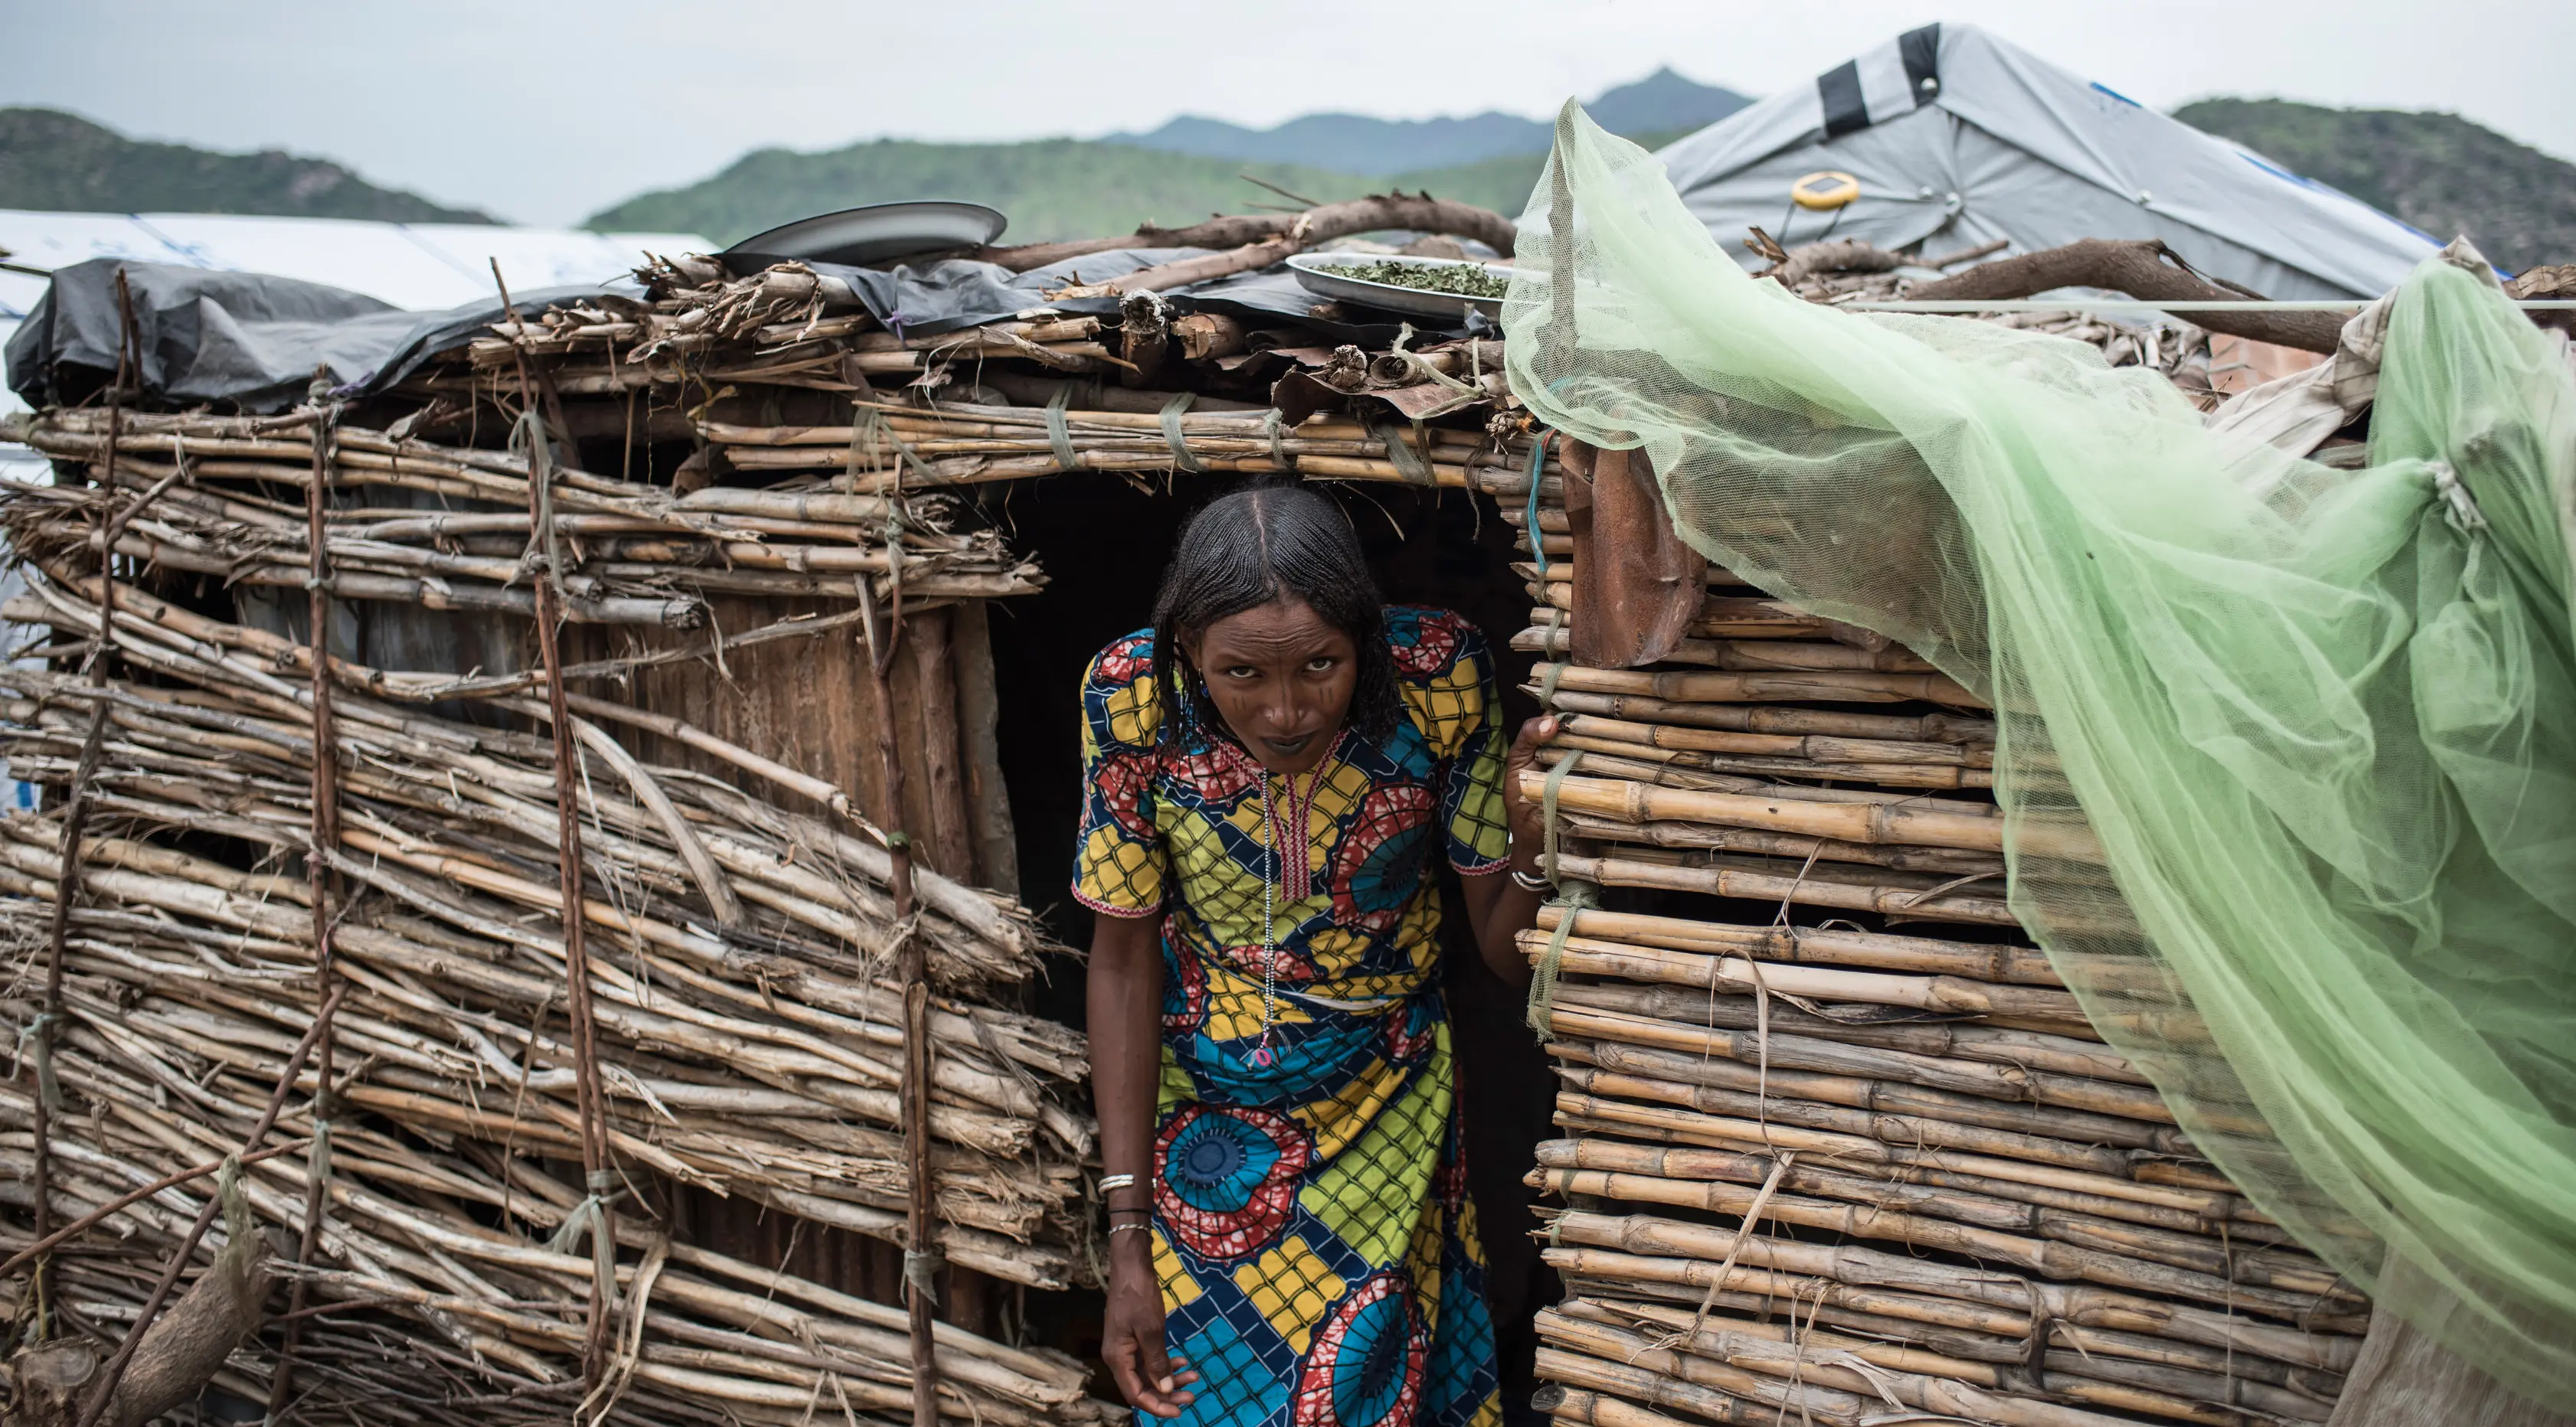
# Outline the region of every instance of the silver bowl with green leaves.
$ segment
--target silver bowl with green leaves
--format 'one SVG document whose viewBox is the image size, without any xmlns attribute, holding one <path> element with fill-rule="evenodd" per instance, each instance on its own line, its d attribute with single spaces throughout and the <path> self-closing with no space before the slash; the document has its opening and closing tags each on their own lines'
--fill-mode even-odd
<svg viewBox="0 0 2576 1427">
<path fill-rule="evenodd" d="M 1470 260 L 1427 258 L 1351 252 L 1322 252 L 1295 254 L 1286 260 L 1301 286 L 1326 300 L 1454 323 L 1462 321 L 1471 310 L 1497 320 L 1512 271 L 1508 265 Z"/>
</svg>

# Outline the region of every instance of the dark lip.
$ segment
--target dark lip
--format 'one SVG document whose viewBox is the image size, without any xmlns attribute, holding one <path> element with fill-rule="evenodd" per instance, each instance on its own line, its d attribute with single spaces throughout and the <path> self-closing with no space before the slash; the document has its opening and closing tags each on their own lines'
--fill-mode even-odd
<svg viewBox="0 0 2576 1427">
<path fill-rule="evenodd" d="M 1262 738 L 1266 747 L 1279 754 L 1292 756 L 1300 752 L 1314 741 L 1316 735 L 1310 734 L 1287 739 Z"/>
</svg>

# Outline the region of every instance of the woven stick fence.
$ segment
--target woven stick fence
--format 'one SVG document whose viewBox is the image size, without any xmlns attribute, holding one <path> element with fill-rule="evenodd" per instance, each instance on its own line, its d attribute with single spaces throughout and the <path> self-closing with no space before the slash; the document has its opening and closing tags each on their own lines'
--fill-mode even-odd
<svg viewBox="0 0 2576 1427">
<path fill-rule="evenodd" d="M 581 741 L 601 766 L 583 769 L 577 801 L 590 843 L 584 913 L 598 945 L 593 980 L 618 1153 L 658 1172 L 862 1233 L 899 1240 L 906 1179 L 900 1147 L 901 995 L 882 981 L 891 917 L 885 850 L 699 774 L 637 763 L 585 721 Z M 534 1027 L 563 1000 L 561 942 L 522 918 L 555 911 L 551 751 L 541 739 L 437 719 L 342 692 L 340 875 L 375 898 L 337 928 L 344 973 L 360 983 L 340 1026 L 343 1047 L 367 1042 L 378 1063 L 344 1093 L 352 1104 L 443 1132 L 572 1148 L 568 1047 Z M 300 851 L 311 745 L 308 707 L 243 661 L 206 658 L 215 646 L 264 643 L 234 626 L 177 635 L 149 618 L 150 597 L 131 591 L 117 642 L 128 660 L 195 691 L 112 685 L 109 745 L 94 776 L 99 813 L 142 835 L 184 828 Z M 931 1129 L 946 1148 L 937 1181 L 954 1259 L 1012 1281 L 1057 1287 L 1075 1278 L 1076 1204 L 1092 1133 L 1075 1088 L 1084 1071 L 1080 1037 L 1043 1021 L 948 1000 L 933 1030 L 945 1036 Z M 315 999 L 306 883 L 234 870 L 130 836 L 97 846 L 84 882 L 95 906 L 127 909 L 135 941 L 83 946 L 95 969 L 210 1014 L 294 1027 Z M 934 977 L 961 990 L 1027 975 L 1040 941 L 1019 912 L 923 872 L 932 893 L 919 927 Z M 36 778 L 65 776 L 86 693 L 57 675 L 9 674 L 11 765 Z M 22 894 L 51 898 L 50 824 L 23 818 L 8 825 L 0 856 Z M 11 614 L 94 631 L 95 607 L 42 579 Z M 148 953 L 163 918 L 179 923 L 162 956 Z M 207 956 L 252 956 L 218 976 Z"/>
<path fill-rule="evenodd" d="M 1504 513 L 1521 531 L 1533 617 L 1514 647 L 1543 655 L 1530 689 L 1562 723 L 1522 791 L 1546 804 L 1556 832 L 1555 873 L 1570 890 L 1521 941 L 1540 973 L 1535 1007 L 1558 1067 L 1557 1139 L 1541 1145 L 1527 1181 L 1559 1202 L 1542 1237 L 1569 1297 L 1539 1317 L 1541 1405 L 1560 1422 L 1625 1427 L 1802 1420 L 1843 1426 L 1922 1415 L 2031 1427 L 2102 1427 L 2142 1419 L 2235 1427 L 2327 1419 L 2367 1327 L 2368 1305 L 2200 1159 L 2143 1073 L 2107 1046 L 2038 950 L 2006 940 L 2019 926 L 2003 896 L 2008 831 L 1993 800 L 1994 726 L 1974 696 L 1898 647 L 1800 611 L 1715 568 L 1696 618 L 1666 664 L 1643 670 L 1569 664 L 1575 541 L 1553 491 Z M 2099 862 L 2084 837 L 2025 833 L 2017 855 Z M 1605 911 L 1604 896 L 1653 909 Z"/>
<path fill-rule="evenodd" d="M 717 485 L 675 495 L 670 488 L 557 469 L 546 493 L 555 547 L 571 556 L 560 576 L 565 615 L 578 622 L 690 628 L 703 622 L 706 594 L 854 598 L 861 578 L 883 599 L 898 573 L 911 606 L 1029 593 L 1040 587 L 1035 569 L 1013 559 L 992 530 L 949 531 L 950 506 L 936 494 L 904 502 L 899 550 L 889 540 L 892 500 L 802 489 L 796 481 L 760 489 Z M 12 496 L 5 529 L 15 549 L 38 558 L 94 543 L 101 504 L 176 476 L 185 480 L 121 533 L 115 553 L 159 567 L 219 577 L 229 584 L 303 588 L 311 561 L 302 490 L 314 480 L 309 413 L 283 418 L 129 416 L 113 442 L 119 456 L 110 478 L 106 416 L 61 410 L 15 424 L 7 434 L 58 460 L 86 466 L 100 485 L 44 487 Z M 332 435 L 333 488 L 362 499 L 381 489 L 383 503 L 329 507 L 324 522 L 332 592 L 339 597 L 534 616 L 533 542 L 526 457 L 482 449 L 439 445 L 343 426 Z"/>
<path fill-rule="evenodd" d="M 548 1246 L 583 1194 L 509 1146 L 470 1140 L 431 1154 L 416 1139 L 351 1121 L 337 1127 L 323 1189 L 331 1206 L 318 1265 L 299 1276 L 313 1306 L 300 1327 L 294 1411 L 308 1423 L 559 1424 L 575 1416 L 639 1423 L 793 1423 L 898 1414 L 911 1403 L 914 1372 L 903 1313 L 758 1265 L 671 1242 L 629 1216 L 620 1218 L 619 1304 L 611 1362 L 585 1401 L 581 1361 L 593 1257 Z M 54 1187 L 57 1214 L 73 1218 L 233 1149 L 285 1058 L 273 1042 L 229 1040 L 204 1016 L 175 1038 L 152 1020 L 184 1013 L 148 996 L 139 1012 L 117 1014 L 118 982 L 80 974 L 73 998 L 86 1006 L 53 1058 L 70 1113 Z M 943 1417 L 1015 1427 L 1111 1422 L 1118 1409 L 1084 1396 L 1085 1369 L 1060 1353 L 1017 1349 L 941 1324 L 935 1333 Z M 94 1236 L 58 1253 L 58 1290 L 65 1315 L 90 1333 L 111 1335 L 136 1314 L 150 1267 L 169 1255 L 217 1185 L 209 1174 L 151 1195 L 114 1215 L 115 1236 Z M 294 1112 L 277 1126 L 290 1151 L 244 1164 L 239 1183 L 258 1222 L 295 1223 L 315 1182 L 301 1144 L 315 1126 Z M 277 1365 L 269 1337 L 235 1352 L 214 1385 L 255 1402 L 268 1399 Z M 33 1095 L 0 1086 L 0 1163 L 24 1186 Z M 210 1233 L 195 1257 L 212 1263 L 229 1235 Z M 25 1248 L 25 1235 L 2 1231 L 0 1246 Z"/>
</svg>

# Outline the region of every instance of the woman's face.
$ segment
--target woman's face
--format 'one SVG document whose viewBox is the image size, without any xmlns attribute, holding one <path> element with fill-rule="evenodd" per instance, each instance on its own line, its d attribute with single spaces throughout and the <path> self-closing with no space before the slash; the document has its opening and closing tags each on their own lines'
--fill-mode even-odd
<svg viewBox="0 0 2576 1427">
<path fill-rule="evenodd" d="M 1184 646 L 1228 728 L 1271 772 L 1292 775 L 1310 771 L 1326 757 L 1348 711 L 1357 682 L 1357 651 L 1351 638 L 1298 600 L 1287 597 L 1218 620 Z"/>
</svg>

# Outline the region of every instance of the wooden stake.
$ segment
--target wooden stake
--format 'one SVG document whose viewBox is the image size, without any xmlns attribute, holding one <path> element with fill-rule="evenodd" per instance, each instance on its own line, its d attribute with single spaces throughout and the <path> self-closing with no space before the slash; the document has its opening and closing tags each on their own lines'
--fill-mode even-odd
<svg viewBox="0 0 2576 1427">
<path fill-rule="evenodd" d="M 89 784 L 103 749 L 111 705 L 105 694 L 112 661 L 114 604 L 112 596 L 102 603 L 95 641 L 85 661 L 98 697 L 93 707 L 91 723 L 69 785 L 59 856 L 58 893 L 49 930 L 43 1009 L 34 1024 L 34 1064 L 41 1068 L 49 1064 L 54 1028 L 63 1012 L 63 978 L 71 910 L 78 893 L 82 835 L 90 803 Z M 115 435 L 122 426 L 124 396 L 133 376 L 138 347 L 130 288 L 124 267 L 115 273 L 121 335 L 117 368 L 109 393 L 110 452 L 103 484 L 113 500 Z M 33 1164 L 31 1179 L 34 1236 L 41 1241 L 51 1231 L 51 1108 L 39 1073 L 32 1123 Z M 101 586 L 112 586 L 116 539 L 132 516 L 171 482 L 166 480 L 107 522 L 99 538 Z M 30 1288 L 39 1314 L 37 1334 L 45 1335 L 41 1315 L 50 1310 L 50 1258 L 37 1258 Z"/>
<path fill-rule="evenodd" d="M 928 1019 L 929 992 L 922 940 L 914 923 L 912 837 L 902 830 L 904 778 L 897 737 L 891 671 L 904 631 L 900 578 L 893 583 L 882 638 L 873 618 L 866 622 L 882 771 L 882 819 L 892 864 L 889 888 L 894 905 L 898 979 L 904 988 L 904 1057 L 901 1094 L 908 1192 L 903 1282 L 914 1370 L 914 1427 L 937 1427 L 938 1367 L 933 1349 L 935 1277 L 939 1260 L 931 1181 L 929 1101 L 932 1074 Z M 863 575 L 857 584 L 863 604 L 874 602 L 867 578 Z"/>
<path fill-rule="evenodd" d="M 574 1058 L 579 1135 L 587 1192 L 597 1199 L 598 1220 L 592 1231 L 613 1251 L 615 1239 L 606 1107 L 598 1069 L 586 937 L 578 786 L 581 770 L 573 722 L 567 708 L 558 635 L 562 612 L 557 570 L 553 567 L 549 496 L 554 476 L 550 439 L 541 427 L 527 454 L 530 527 L 547 553 L 534 585 L 537 638 L 551 716 L 561 904 L 559 916 L 566 967 L 567 1011 Z M 585 1396 L 596 1391 L 609 1366 L 615 1282 L 593 1271 L 583 1352 Z M 495 259 L 492 269 L 512 324 L 523 328 Z M 533 391 L 524 356 L 518 356 L 517 367 L 523 409 Z M 315 665 L 328 666 L 328 647 L 316 641 Z"/>
<path fill-rule="evenodd" d="M 312 475 L 307 487 L 309 576 L 307 581 L 309 640 L 318 655 L 312 660 L 311 687 L 314 754 L 311 781 L 311 843 L 305 859 L 317 983 L 327 988 L 337 974 L 333 951 L 331 850 L 338 846 L 337 746 L 328 655 L 332 607 L 329 590 L 330 573 L 325 528 L 337 408 L 323 408 L 312 426 Z M 272 1377 L 267 1407 L 270 1420 L 277 1420 L 289 1397 L 310 1282 L 303 1274 L 318 1252 L 327 1205 L 328 1134 L 333 1111 L 334 1037 L 326 1026 L 315 1049 L 317 1080 L 311 1110 L 315 1122 L 316 1172 L 309 1174 L 296 1265 L 277 1368 Z"/>
</svg>

